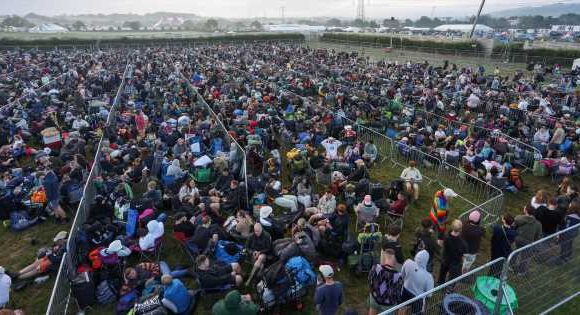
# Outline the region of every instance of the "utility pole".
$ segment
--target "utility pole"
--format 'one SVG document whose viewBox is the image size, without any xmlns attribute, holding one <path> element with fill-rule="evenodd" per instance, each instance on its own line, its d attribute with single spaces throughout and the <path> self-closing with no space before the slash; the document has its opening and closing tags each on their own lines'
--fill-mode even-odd
<svg viewBox="0 0 580 315">
<path fill-rule="evenodd" d="M 357 11 L 357 16 L 356 18 L 360 20 L 364 25 L 365 19 L 365 6 L 364 1 L 366 0 L 358 0 Z"/>
<path fill-rule="evenodd" d="M 281 14 L 282 24 L 285 24 L 285 8 L 283 5 L 281 8 Z"/>
<path fill-rule="evenodd" d="M 482 0 L 481 4 L 480 5 L 479 9 L 475 18 L 474 22 L 469 38 L 472 38 L 475 31 L 476 26 L 480 15 L 482 10 L 485 3 L 485 0 Z"/>
</svg>

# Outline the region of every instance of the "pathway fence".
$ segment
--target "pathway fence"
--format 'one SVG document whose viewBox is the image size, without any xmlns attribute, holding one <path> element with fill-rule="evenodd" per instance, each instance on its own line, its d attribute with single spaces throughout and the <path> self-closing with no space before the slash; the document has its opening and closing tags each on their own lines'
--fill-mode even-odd
<svg viewBox="0 0 580 315">
<path fill-rule="evenodd" d="M 506 258 L 499 258 L 462 275 L 410 300 L 393 307 L 380 315 L 395 314 L 405 311 L 410 314 L 544 314 L 580 296 L 580 243 L 576 239 L 580 231 L 580 223 L 515 250 Z"/>
<path fill-rule="evenodd" d="M 116 121 L 117 109 L 120 102 L 121 95 L 125 85 L 130 66 L 129 59 L 124 72 L 122 81 L 118 89 L 112 105 L 110 109 L 103 135 L 98 144 L 93 164 L 87 180 L 83 189 L 83 195 L 75 215 L 66 245 L 66 251 L 60 264 L 54 286 L 46 313 L 48 315 L 66 314 L 70 303 L 71 293 L 71 283 L 74 279 L 76 272 L 78 249 L 77 247 L 80 227 L 86 222 L 90 212 L 90 207 L 95 199 L 96 193 L 94 184 L 100 175 L 100 163 L 103 145 L 103 141 L 107 139 L 107 130 L 115 130 L 113 125 Z"/>
</svg>

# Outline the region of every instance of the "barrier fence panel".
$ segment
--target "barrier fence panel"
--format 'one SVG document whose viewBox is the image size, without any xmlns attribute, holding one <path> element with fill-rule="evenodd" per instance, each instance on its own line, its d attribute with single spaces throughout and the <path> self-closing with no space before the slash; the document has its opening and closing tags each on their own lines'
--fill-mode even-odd
<svg viewBox="0 0 580 315">
<path fill-rule="evenodd" d="M 488 314 L 494 311 L 495 304 L 487 298 L 489 294 L 496 294 L 500 285 L 499 275 L 505 262 L 505 258 L 499 258 L 447 282 L 437 286 L 433 289 L 427 292 L 405 302 L 394 306 L 379 315 L 398 314 Z"/>
<path fill-rule="evenodd" d="M 111 128 L 111 122 L 115 122 L 116 109 L 119 103 L 122 91 L 123 91 L 129 67 L 129 62 L 125 68 L 122 80 L 109 112 L 102 136 L 98 144 L 92 168 L 85 183 L 83 190 L 83 196 L 80 202 L 75 215 L 66 245 L 66 251 L 59 267 L 55 283 L 47 309 L 46 314 L 49 315 L 66 314 L 69 306 L 71 290 L 70 284 L 76 274 L 77 258 L 78 231 L 86 221 L 90 212 L 90 207 L 96 195 L 96 188 L 94 184 L 97 179 L 100 175 L 100 168 L 99 163 L 104 139 L 106 139 L 107 133 Z"/>
<path fill-rule="evenodd" d="M 231 145 L 235 146 L 237 154 L 230 154 L 228 158 L 233 158 L 236 160 L 228 161 L 234 165 L 231 169 L 236 170 L 240 170 L 237 172 L 239 179 L 243 179 L 244 184 L 243 186 L 245 197 L 245 204 L 246 206 L 250 205 L 250 198 L 248 190 L 248 185 L 246 159 L 246 151 L 229 132 L 229 131 L 223 124 L 222 120 L 210 105 L 204 100 L 203 95 L 199 94 L 197 88 L 194 87 L 184 73 L 180 72 L 183 78 L 187 83 L 190 90 L 197 95 L 197 101 L 194 105 L 199 107 L 202 111 L 206 111 L 209 116 L 217 123 L 224 134 L 228 150 L 232 150 Z"/>
<path fill-rule="evenodd" d="M 526 246 L 521 247 L 512 252 L 505 263 L 502 273 L 502 284 L 504 288 L 498 296 L 498 300 L 504 294 L 513 292 L 513 296 L 508 296 L 508 300 L 512 298 L 517 300 L 517 309 L 509 310 L 521 314 L 536 314 L 550 309 L 553 305 L 557 305 L 580 292 L 580 243 L 577 239 L 580 229 L 579 224 L 546 237 Z M 496 311 L 504 315 L 503 309 L 498 304 Z"/>
</svg>

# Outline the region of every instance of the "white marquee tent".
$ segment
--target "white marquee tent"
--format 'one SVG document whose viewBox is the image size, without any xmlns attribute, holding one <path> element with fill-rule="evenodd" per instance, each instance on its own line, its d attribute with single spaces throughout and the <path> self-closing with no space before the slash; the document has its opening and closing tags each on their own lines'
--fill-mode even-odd
<svg viewBox="0 0 580 315">
<path fill-rule="evenodd" d="M 435 31 L 445 32 L 446 31 L 455 31 L 467 33 L 470 32 L 473 26 L 472 24 L 444 24 L 446 25 L 441 25 L 434 28 Z M 492 31 L 494 30 L 490 27 L 482 24 L 477 24 L 475 30 L 477 32 L 487 32 Z"/>
</svg>

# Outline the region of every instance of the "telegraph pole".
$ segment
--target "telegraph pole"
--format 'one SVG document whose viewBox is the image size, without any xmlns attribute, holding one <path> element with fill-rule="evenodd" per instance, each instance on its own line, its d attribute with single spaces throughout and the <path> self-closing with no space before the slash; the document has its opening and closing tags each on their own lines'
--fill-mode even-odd
<svg viewBox="0 0 580 315">
<path fill-rule="evenodd" d="M 281 8 L 281 12 L 282 24 L 285 24 L 285 8 L 283 5 Z"/>
<path fill-rule="evenodd" d="M 481 4 L 480 5 L 479 9 L 475 18 L 473 26 L 471 31 L 469 39 L 470 38 L 472 38 L 475 31 L 476 26 L 480 15 L 482 10 L 485 3 L 485 0 L 482 0 Z"/>
</svg>

